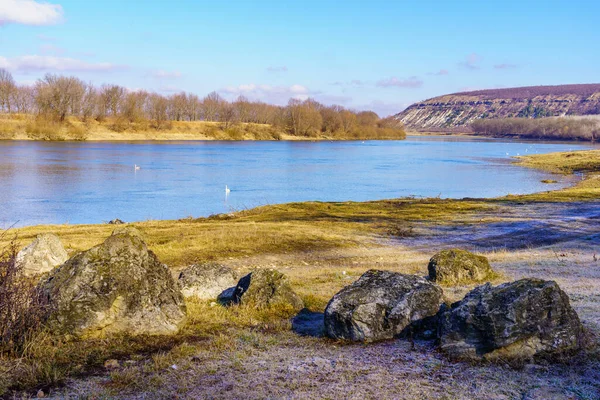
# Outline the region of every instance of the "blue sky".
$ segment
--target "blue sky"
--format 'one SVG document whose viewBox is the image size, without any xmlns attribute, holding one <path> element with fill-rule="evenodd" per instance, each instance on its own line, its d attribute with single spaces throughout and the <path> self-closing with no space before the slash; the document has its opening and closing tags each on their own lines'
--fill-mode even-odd
<svg viewBox="0 0 600 400">
<path fill-rule="evenodd" d="M 600 82 L 600 31 L 599 27 L 600 1 L 544 1 L 351 1 L 255 1 L 51 0 L 47 2 L 30 0 L 0 0 L 0 67 L 7 68 L 19 83 L 30 84 L 48 72 L 73 75 L 96 84 L 116 83 L 131 89 L 142 88 L 168 94 L 183 91 L 204 95 L 214 90 L 231 99 L 240 95 L 284 105 L 290 97 L 305 98 L 309 96 L 327 104 L 340 104 L 348 108 L 373 109 L 381 115 L 396 113 L 413 102 L 447 93 L 475 89 L 533 85 Z"/>
</svg>

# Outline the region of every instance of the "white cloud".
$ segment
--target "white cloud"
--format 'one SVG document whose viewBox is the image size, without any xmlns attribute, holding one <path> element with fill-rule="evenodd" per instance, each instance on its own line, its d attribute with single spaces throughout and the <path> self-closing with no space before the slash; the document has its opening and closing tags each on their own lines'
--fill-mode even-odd
<svg viewBox="0 0 600 400">
<path fill-rule="evenodd" d="M 508 69 L 514 69 L 518 67 L 516 64 L 502 63 L 503 64 L 498 64 L 494 65 L 494 68 L 497 69 L 505 70 Z"/>
<path fill-rule="evenodd" d="M 10 70 L 22 72 L 39 71 L 71 71 L 75 72 L 98 71 L 111 71 L 125 68 L 124 66 L 107 63 L 91 63 L 81 60 L 65 57 L 61 57 L 46 55 L 27 55 L 10 58 L 0 56 L 0 67 Z"/>
<path fill-rule="evenodd" d="M 164 85 L 159 88 L 160 93 L 161 92 L 166 93 L 171 93 L 180 92 L 183 91 L 179 88 L 175 86 L 171 85 Z"/>
<path fill-rule="evenodd" d="M 449 71 L 446 69 L 440 69 L 439 71 L 432 73 L 428 73 L 428 75 L 440 76 L 444 76 L 449 74 Z"/>
<path fill-rule="evenodd" d="M 395 103 L 388 103 L 381 101 L 376 100 L 366 104 L 356 107 L 356 108 L 360 110 L 371 110 L 377 113 L 380 117 L 384 118 L 388 116 L 394 115 L 400 112 L 410 105 L 410 103 L 403 102 Z"/>
<path fill-rule="evenodd" d="M 267 66 L 267 71 L 273 73 L 283 72 L 287 72 L 288 70 L 287 66 L 269 66 L 268 68 Z"/>
<path fill-rule="evenodd" d="M 476 53 L 471 53 L 466 57 L 464 61 L 459 63 L 459 65 L 465 68 L 472 70 L 476 70 L 481 69 L 480 64 L 481 59 L 482 61 L 482 57 Z"/>
<path fill-rule="evenodd" d="M 64 48 L 54 45 L 50 43 L 45 43 L 40 46 L 40 52 L 44 54 L 47 54 L 62 55 L 66 52 Z"/>
<path fill-rule="evenodd" d="M 61 6 L 57 4 L 52 4 L 45 2 L 40 2 L 32 0 L 0 0 L 0 25 L 11 23 L 30 25 L 53 25 L 62 22 L 63 18 L 63 11 Z"/>
<path fill-rule="evenodd" d="M 157 70 L 152 72 L 152 76 L 155 78 L 160 79 L 174 79 L 179 78 L 183 75 L 178 71 L 173 71 Z"/>
<path fill-rule="evenodd" d="M 388 79 L 383 79 L 377 82 L 376 85 L 377 87 L 388 88 L 392 87 L 401 88 L 419 88 L 423 86 L 423 81 L 418 78 L 414 76 L 407 79 L 399 79 L 395 77 L 392 77 Z"/>
</svg>

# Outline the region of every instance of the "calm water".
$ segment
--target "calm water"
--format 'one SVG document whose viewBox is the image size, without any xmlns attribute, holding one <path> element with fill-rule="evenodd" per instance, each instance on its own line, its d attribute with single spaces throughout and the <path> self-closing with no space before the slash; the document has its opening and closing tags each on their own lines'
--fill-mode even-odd
<svg viewBox="0 0 600 400">
<path fill-rule="evenodd" d="M 175 219 L 190 216 L 203 216 L 267 204 L 309 200 L 333 201 L 386 199 L 405 196 L 484 197 L 541 191 L 567 184 L 566 179 L 557 185 L 547 185 L 539 182 L 550 175 L 509 164 L 511 155 L 582 149 L 590 146 L 571 144 L 508 142 L 491 140 L 433 137 L 410 137 L 404 141 L 332 142 L 242 142 L 84 143 L 0 142 L 0 227 L 46 223 L 97 223 L 117 218 L 129 221 L 152 219 Z M 225 195 L 225 184 L 231 188 L 229 195 Z M 141 170 L 134 171 L 134 164 L 141 166 Z"/>
</svg>

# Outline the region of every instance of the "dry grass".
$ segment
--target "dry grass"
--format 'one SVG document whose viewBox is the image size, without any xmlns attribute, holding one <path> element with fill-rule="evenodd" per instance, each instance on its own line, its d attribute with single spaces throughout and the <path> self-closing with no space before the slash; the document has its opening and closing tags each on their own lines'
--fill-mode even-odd
<svg viewBox="0 0 600 400">
<path fill-rule="evenodd" d="M 519 196 L 508 196 L 502 200 L 535 201 L 586 201 L 600 199 L 600 150 L 590 150 L 588 151 L 581 151 L 561 152 L 545 154 L 524 156 L 518 157 L 518 164 L 527 167 L 539 169 L 552 172 L 558 174 L 566 174 L 581 173 L 581 179 L 572 186 L 562 190 L 556 191 L 551 191 Z"/>
<path fill-rule="evenodd" d="M 523 156 L 519 157 L 519 165 L 548 171 L 556 173 L 569 174 L 576 172 L 600 172 L 600 150 L 589 150 L 585 151 L 561 152 L 546 154 Z"/>
<path fill-rule="evenodd" d="M 317 137 L 304 137 L 291 135 L 282 127 L 278 127 L 267 124 L 245 123 L 237 123 L 227 127 L 218 122 L 200 121 L 167 121 L 156 128 L 151 121 L 143 120 L 133 122 L 121 117 L 115 118 L 105 118 L 100 121 L 93 119 L 83 120 L 76 117 L 69 117 L 62 123 L 56 122 L 43 117 L 36 117 L 31 115 L 5 114 L 0 114 L 0 140 L 46 140 L 61 141 L 72 140 L 105 141 L 168 140 L 339 140 L 392 139 L 396 140 L 405 138 L 404 131 L 394 129 L 376 128 L 366 128 L 346 133 L 322 134 Z"/>
</svg>

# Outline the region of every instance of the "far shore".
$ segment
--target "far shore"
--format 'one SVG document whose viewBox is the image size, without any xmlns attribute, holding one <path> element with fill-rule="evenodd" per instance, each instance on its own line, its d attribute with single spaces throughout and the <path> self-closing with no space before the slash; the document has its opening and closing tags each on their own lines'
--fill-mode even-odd
<svg viewBox="0 0 600 400">
<path fill-rule="evenodd" d="M 109 117 L 99 120 L 90 118 L 86 119 L 70 116 L 61 122 L 55 119 L 27 114 L 0 114 L 0 140 L 63 141 L 209 141 L 213 140 L 250 141 L 267 141 L 284 140 L 288 141 L 347 140 L 401 140 L 405 138 L 405 133 L 402 127 L 381 126 L 376 123 L 369 125 L 355 125 L 347 129 L 329 130 L 320 128 L 308 130 L 303 134 L 297 134 L 295 130 L 286 125 L 243 122 L 220 122 L 199 120 L 189 121 L 163 121 L 159 122 L 143 119 L 132 121 Z"/>
</svg>

